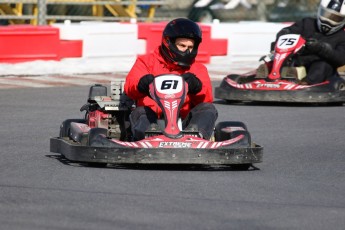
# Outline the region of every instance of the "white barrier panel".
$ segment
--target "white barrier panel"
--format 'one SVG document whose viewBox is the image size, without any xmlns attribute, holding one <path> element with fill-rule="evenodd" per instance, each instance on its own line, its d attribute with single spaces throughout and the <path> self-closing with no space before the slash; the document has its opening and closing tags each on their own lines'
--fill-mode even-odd
<svg viewBox="0 0 345 230">
<path fill-rule="evenodd" d="M 82 22 L 80 23 L 73 23 L 53 24 L 54 27 L 58 27 L 60 30 L 60 37 L 64 40 L 83 40 L 83 57 L 128 57 L 132 56 L 136 57 L 137 54 L 145 54 L 145 41 L 138 40 L 138 28 L 137 24 L 112 23 L 106 22 Z"/>
<path fill-rule="evenodd" d="M 207 65 L 209 70 L 215 73 L 219 73 L 219 77 L 228 73 L 243 73 L 258 67 L 260 57 L 269 53 L 271 44 L 275 40 L 276 34 L 279 31 L 283 28 L 290 25 L 283 23 L 269 23 L 252 21 L 250 22 L 224 23 L 217 23 L 211 24 L 212 28 L 212 38 L 226 38 L 228 41 L 228 48 L 226 56 L 215 56 L 211 57 L 210 64 Z"/>
<path fill-rule="evenodd" d="M 105 22 L 92 22 L 70 23 L 68 22 L 53 24 L 54 27 L 58 27 L 60 30 L 60 37 L 64 40 L 83 40 L 82 58 L 78 61 L 80 62 L 79 69 L 75 72 L 81 72 L 84 68 L 83 72 L 93 73 L 102 72 L 121 72 L 128 71 L 135 61 L 138 54 L 145 54 L 146 41 L 138 39 L 138 24 Z"/>
<path fill-rule="evenodd" d="M 230 62 L 231 59 L 236 59 L 236 61 L 247 61 L 256 60 L 265 54 L 269 53 L 270 49 L 271 42 L 275 40 L 276 33 L 289 24 L 277 23 L 251 22 L 240 22 L 238 23 L 226 23 L 212 24 L 212 37 L 217 38 L 228 38 L 228 52 L 227 58 Z"/>
</svg>

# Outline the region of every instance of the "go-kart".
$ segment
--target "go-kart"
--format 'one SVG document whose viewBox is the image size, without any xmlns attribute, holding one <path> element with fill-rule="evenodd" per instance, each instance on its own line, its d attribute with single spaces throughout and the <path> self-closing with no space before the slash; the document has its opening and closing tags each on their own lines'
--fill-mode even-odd
<svg viewBox="0 0 345 230">
<path fill-rule="evenodd" d="M 307 85 L 302 81 L 306 74 L 306 68 L 302 66 L 295 67 L 295 61 L 305 45 L 305 40 L 302 36 L 295 34 L 287 34 L 279 37 L 278 41 L 276 42 L 274 54 L 262 57 L 260 60 L 265 62 L 256 69 L 244 74 L 230 74 L 223 79 L 219 87 L 215 88 L 215 98 L 222 99 L 230 103 L 235 102 L 275 102 L 308 103 L 324 104 L 325 103 L 341 103 L 345 102 L 345 80 L 338 73 L 318 84 Z"/>
<path fill-rule="evenodd" d="M 245 124 L 239 121 L 223 121 L 216 124 L 212 138 L 208 140 L 203 139 L 198 131 L 198 126 L 182 130 L 179 110 L 184 101 L 188 91 L 188 85 L 181 76 L 168 74 L 155 77 L 150 86 L 151 97 L 155 100 L 162 110 L 162 117 L 147 130 L 143 140 L 134 141 L 130 130 L 129 114 L 136 105 L 122 92 L 124 81 L 116 81 L 111 83 L 111 95 L 107 96 L 107 87 L 102 85 L 95 85 L 90 87 L 88 102 L 79 110 L 86 111 L 84 119 L 68 119 L 62 122 L 59 136 L 50 139 L 50 152 L 59 153 L 72 162 L 89 163 L 93 165 L 106 166 L 106 164 L 165 164 L 206 165 L 229 165 L 246 170 L 253 164 L 262 162 L 263 152 L 263 147 L 253 142 Z"/>
</svg>

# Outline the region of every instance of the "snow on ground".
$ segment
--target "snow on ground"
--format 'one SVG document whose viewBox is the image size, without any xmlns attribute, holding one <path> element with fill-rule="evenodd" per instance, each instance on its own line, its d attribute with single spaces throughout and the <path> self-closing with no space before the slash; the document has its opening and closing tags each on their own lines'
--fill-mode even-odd
<svg viewBox="0 0 345 230">
<path fill-rule="evenodd" d="M 58 61 L 35 61 L 12 64 L 0 63 L 0 77 L 9 76 L 23 76 L 46 75 L 57 75 L 85 74 L 118 73 L 128 72 L 134 63 L 135 59 L 126 57 L 124 58 L 101 58 L 83 59 L 77 58 L 75 59 L 71 58 Z M 243 73 L 257 67 L 259 63 L 255 61 L 248 61 L 232 62 L 221 57 L 213 57 L 211 64 L 206 64 L 207 67 L 212 78 L 221 78 L 230 73 Z"/>
<path fill-rule="evenodd" d="M 80 74 L 101 73 L 120 72 L 124 72 L 128 71 L 133 64 L 133 60 L 127 58 L 121 59 L 102 58 L 84 59 L 76 59 L 70 58 L 59 61 L 37 61 L 27 62 L 12 64 L 0 64 L 0 76 L 17 75 L 43 75 L 58 74 L 62 75 L 69 74 Z"/>
<path fill-rule="evenodd" d="M 31 87 L 35 88 L 58 87 L 62 87 L 72 85 L 108 84 L 112 80 L 124 79 L 132 66 L 135 60 L 128 58 L 102 58 L 82 59 L 67 59 L 59 61 L 36 61 L 13 64 L 0 64 L 0 89 L 23 88 Z M 223 57 L 212 57 L 212 64 L 206 64 L 210 74 L 211 80 L 215 81 L 223 79 L 227 75 L 231 73 L 245 73 L 257 67 L 258 62 L 250 61 L 244 61 L 232 62 Z"/>
</svg>

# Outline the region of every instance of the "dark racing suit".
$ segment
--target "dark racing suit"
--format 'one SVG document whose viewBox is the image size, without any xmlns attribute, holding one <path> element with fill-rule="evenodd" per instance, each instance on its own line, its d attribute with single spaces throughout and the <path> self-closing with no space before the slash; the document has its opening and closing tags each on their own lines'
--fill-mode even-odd
<svg viewBox="0 0 345 230">
<path fill-rule="evenodd" d="M 341 66 L 345 65 L 345 31 L 342 29 L 330 35 L 326 35 L 320 32 L 317 25 L 317 19 L 313 18 L 305 18 L 295 23 L 289 27 L 284 28 L 279 32 L 278 32 L 276 41 L 281 35 L 288 34 L 300 34 L 303 38 L 307 40 L 311 38 L 316 39 L 321 42 L 330 44 L 316 54 L 310 54 L 306 48 L 298 58 L 297 65 L 301 66 L 305 66 L 307 73 L 305 81 L 309 84 L 314 84 L 322 82 L 333 75 L 337 74 L 337 68 Z M 274 48 L 273 44 L 271 48 Z"/>
<path fill-rule="evenodd" d="M 124 89 L 126 95 L 136 101 L 137 108 L 130 114 L 131 127 L 134 140 L 139 140 L 144 138 L 144 133 L 151 124 L 157 122 L 157 117 L 161 116 L 162 112 L 155 101 L 148 96 L 138 91 L 137 87 L 141 77 L 151 73 L 154 76 L 171 73 L 180 75 L 187 72 L 195 74 L 198 79 L 202 82 L 202 87 L 201 91 L 194 95 L 188 94 L 180 111 L 180 115 L 183 120 L 182 128 L 184 129 L 196 125 L 205 139 L 210 139 L 218 115 L 213 103 L 212 84 L 207 69 L 203 64 L 197 63 L 193 63 L 188 69 L 182 68 L 172 63 L 166 61 L 160 53 L 159 47 L 157 47 L 153 53 L 138 57 L 135 63 L 126 78 Z"/>
</svg>

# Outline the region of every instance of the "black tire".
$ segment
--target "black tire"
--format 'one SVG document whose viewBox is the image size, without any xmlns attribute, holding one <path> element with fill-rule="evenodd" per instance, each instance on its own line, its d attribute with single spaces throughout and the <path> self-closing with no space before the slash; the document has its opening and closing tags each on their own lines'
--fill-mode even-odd
<svg viewBox="0 0 345 230">
<path fill-rule="evenodd" d="M 107 129 L 101 128 L 92 128 L 89 130 L 88 141 L 87 143 L 90 147 L 92 144 L 92 143 L 96 142 L 99 135 L 105 135 L 106 137 L 107 133 Z"/>
<path fill-rule="evenodd" d="M 86 122 L 86 120 L 84 119 L 68 119 L 64 121 L 63 121 L 61 125 L 60 126 L 60 132 L 59 137 L 69 137 L 70 133 L 71 123 L 74 122 L 81 123 L 85 124 Z"/>
<path fill-rule="evenodd" d="M 91 146 L 93 142 L 94 143 L 97 142 L 97 137 L 98 139 L 99 135 L 107 135 L 107 129 L 101 128 L 94 128 L 90 129 L 88 137 L 88 145 Z M 90 167 L 99 168 L 103 168 L 107 166 L 107 163 L 93 162 L 89 162 L 86 164 Z"/>
<path fill-rule="evenodd" d="M 244 137 L 240 142 L 241 145 L 246 146 L 251 146 L 251 138 L 250 134 L 247 129 L 246 125 L 242 122 L 238 121 L 224 121 L 218 123 L 215 128 L 215 141 L 225 141 L 236 137 L 240 135 L 244 135 Z M 227 130 L 225 129 L 230 128 Z"/>
<path fill-rule="evenodd" d="M 335 90 L 340 91 L 344 91 L 345 89 L 345 80 L 341 78 L 337 77 L 336 81 L 335 79 L 333 86 L 334 85 Z"/>
</svg>

